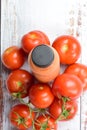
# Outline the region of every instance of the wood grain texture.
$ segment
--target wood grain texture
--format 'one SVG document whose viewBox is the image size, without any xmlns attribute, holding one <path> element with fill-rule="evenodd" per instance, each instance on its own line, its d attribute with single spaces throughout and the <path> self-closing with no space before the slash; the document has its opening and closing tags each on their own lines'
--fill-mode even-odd
<svg viewBox="0 0 87 130">
<path fill-rule="evenodd" d="M 82 58 L 81 59 L 83 60 L 81 60 L 83 64 L 87 65 L 87 57 L 86 59 L 87 55 L 87 48 L 86 50 L 87 46 L 87 41 L 86 43 L 87 39 L 86 36 L 87 38 L 87 0 L 84 0 L 84 4 L 81 0 L 81 11 L 82 9 L 81 16 L 82 14 L 81 18 L 82 18 L 81 22 L 82 20 L 81 24 L 82 22 L 81 27 L 81 35 L 82 49 Z M 82 124 L 81 122 L 82 126 L 81 124 L 81 130 L 87 130 L 87 92 L 85 92 L 81 98 L 81 118 Z"/>
<path fill-rule="evenodd" d="M 2 0 L 1 13 L 1 33 L 2 31 L 1 38 L 1 54 L 2 54 L 4 50 L 8 47 L 12 45 L 16 45 L 20 46 L 21 37 L 26 33 L 32 30 L 40 30 L 46 33 L 50 39 L 51 43 L 56 37 L 60 35 L 67 34 L 75 36 L 80 42 L 82 47 L 82 54 L 78 61 L 87 65 L 87 42 L 87 0 L 81 1 L 83 0 L 67 0 L 67 2 L 63 0 L 13 0 Z M 58 125 L 58 130 L 87 130 L 87 103 L 87 93 L 83 93 L 85 94 L 78 100 L 79 108 L 78 112 L 76 116 L 73 120 L 65 122 L 59 122 Z M 16 105 L 16 101 L 13 102 L 12 99 L 8 93 L 6 87 L 5 81 L 8 75 L 9 71 L 2 65 L 2 73 L 3 81 L 2 85 L 3 95 L 3 103 L 4 105 L 2 114 L 3 118 L 3 126 L 2 130 L 17 130 L 9 123 L 8 114 L 11 108 L 15 103 Z M 26 62 L 23 68 L 28 69 Z M 66 67 L 64 66 L 61 68 L 63 69 Z"/>
<path fill-rule="evenodd" d="M 3 106 L 3 98 L 2 85 L 2 80 L 0 76 L 0 127 L 1 129 L 0 130 L 2 129 L 3 116 L 2 114 L 3 110 L 2 112 Z"/>
</svg>

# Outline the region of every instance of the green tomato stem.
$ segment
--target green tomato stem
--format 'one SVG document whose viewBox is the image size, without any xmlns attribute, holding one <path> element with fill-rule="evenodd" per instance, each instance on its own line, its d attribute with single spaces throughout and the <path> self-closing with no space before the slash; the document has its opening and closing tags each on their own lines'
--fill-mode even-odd
<svg viewBox="0 0 87 130">
<path fill-rule="evenodd" d="M 62 111 L 58 118 L 56 119 L 55 123 L 57 123 L 57 121 L 63 120 L 67 118 L 69 115 L 70 111 L 66 110 L 65 106 L 67 101 L 70 101 L 70 99 L 66 97 L 62 97 L 63 104 L 62 107 Z"/>
</svg>

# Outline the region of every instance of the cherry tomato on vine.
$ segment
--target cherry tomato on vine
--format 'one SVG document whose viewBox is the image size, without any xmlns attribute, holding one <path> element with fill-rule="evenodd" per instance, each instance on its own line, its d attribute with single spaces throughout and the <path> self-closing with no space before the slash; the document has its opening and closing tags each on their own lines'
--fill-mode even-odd
<svg viewBox="0 0 87 130">
<path fill-rule="evenodd" d="M 47 115 L 41 115 L 36 119 L 35 124 L 35 129 L 38 130 L 57 130 L 57 124 L 56 124 L 54 119 L 50 116 L 46 114 Z"/>
<path fill-rule="evenodd" d="M 63 64 L 70 64 L 75 63 L 78 59 L 81 53 L 81 46 L 78 40 L 72 36 L 67 35 L 63 35 L 61 36 L 56 38 L 53 43 L 52 45 L 57 51 L 60 57 L 60 62 Z"/>
<path fill-rule="evenodd" d="M 47 84 L 42 83 L 38 83 L 33 85 L 32 86 L 29 91 L 29 98 L 31 103 L 38 108 L 48 108 L 46 107 L 50 106 L 54 99 L 54 95 L 52 94 L 50 86 Z"/>
<path fill-rule="evenodd" d="M 8 76 L 6 80 L 6 86 L 11 95 L 15 98 L 23 98 L 27 96 L 28 96 L 28 92 L 31 85 L 32 85 L 33 81 L 34 80 L 32 75 L 27 71 L 22 69 L 19 69 L 12 71 Z"/>
<path fill-rule="evenodd" d="M 32 49 L 38 45 L 42 44 L 46 44 L 50 45 L 50 42 L 48 36 L 43 32 L 38 30 L 34 30 L 28 33 L 23 36 L 21 41 L 22 47 L 26 53 L 29 53 Z"/>
<path fill-rule="evenodd" d="M 9 115 L 9 119 L 12 125 L 19 129 L 26 130 L 26 129 L 31 127 L 32 125 L 32 121 L 33 121 L 35 117 L 35 113 L 32 111 L 30 109 L 27 105 L 22 104 L 18 104 L 14 106 L 13 106 L 10 111 Z"/>
<path fill-rule="evenodd" d="M 79 77 L 83 84 L 83 91 L 86 91 L 87 89 L 87 66 L 80 63 L 75 63 L 71 65 L 66 68 L 65 73 L 68 73 L 73 74 Z"/>
<path fill-rule="evenodd" d="M 80 97 L 83 91 L 82 84 L 81 80 L 76 76 L 71 74 L 64 73 L 58 76 L 57 77 L 54 81 L 52 86 L 52 90 L 53 94 L 57 97 L 61 97 L 62 96 L 72 99 L 76 99 Z"/>
<path fill-rule="evenodd" d="M 24 63 L 25 60 L 24 51 L 22 50 L 23 49 L 16 46 L 11 46 L 9 47 L 3 52 L 2 57 L 2 62 L 6 68 L 7 67 L 8 69 L 12 69 L 11 70 L 20 68 Z"/>
<path fill-rule="evenodd" d="M 68 120 L 72 119 L 76 116 L 78 109 L 78 103 L 74 100 L 69 100 L 63 97 L 63 99 L 61 99 L 55 98 L 55 99 L 52 104 L 51 104 L 49 108 L 49 112 L 53 118 L 57 121 L 64 120 Z"/>
</svg>

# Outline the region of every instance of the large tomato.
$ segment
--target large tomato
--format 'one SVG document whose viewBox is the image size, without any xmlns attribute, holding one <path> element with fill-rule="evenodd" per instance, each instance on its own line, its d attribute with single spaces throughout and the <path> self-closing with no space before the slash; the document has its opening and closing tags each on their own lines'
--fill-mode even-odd
<svg viewBox="0 0 87 130">
<path fill-rule="evenodd" d="M 16 46 L 13 46 L 9 47 L 3 52 L 2 57 L 2 62 L 6 68 L 7 67 L 8 69 L 12 69 L 11 70 L 20 68 L 24 63 L 25 59 L 24 53 L 22 49 L 23 48 L 20 48 Z"/>
<path fill-rule="evenodd" d="M 9 116 L 9 117 L 11 124 L 19 129 L 26 130 L 26 129 L 31 127 L 32 126 L 32 122 L 35 116 L 35 113 L 32 111 L 30 109 L 27 105 L 22 104 L 18 104 L 14 106 L 13 106 L 10 111 Z"/>
<path fill-rule="evenodd" d="M 32 85 L 33 81 L 33 77 L 28 71 L 21 69 L 17 69 L 19 70 L 15 70 L 11 72 L 8 76 L 6 80 L 6 84 L 7 88 L 11 95 L 15 98 L 23 98 L 27 96 L 28 96 L 29 87 Z"/>
<path fill-rule="evenodd" d="M 52 94 L 50 86 L 48 84 L 39 83 L 32 85 L 32 86 L 29 91 L 29 98 L 32 104 L 38 108 L 48 108 L 46 107 L 50 106 L 54 99 L 54 95 Z"/>
<path fill-rule="evenodd" d="M 71 74 L 64 73 L 58 76 L 57 77 L 54 81 L 52 86 L 52 90 L 53 94 L 57 97 L 61 97 L 62 96 L 67 97 L 71 99 L 76 99 L 80 97 L 82 93 L 83 89 L 82 87 L 82 83 L 80 79 L 76 76 Z"/>
<path fill-rule="evenodd" d="M 58 121 L 59 120 L 69 120 L 75 117 L 76 113 L 77 115 L 78 106 L 77 102 L 74 100 L 60 99 L 55 98 L 55 99 L 51 105 L 50 104 L 49 111 L 50 113 L 53 118 Z"/>
<path fill-rule="evenodd" d="M 61 36 L 55 39 L 52 45 L 57 51 L 60 57 L 60 62 L 63 64 L 70 64 L 75 63 L 78 59 L 80 55 L 81 51 L 81 47 L 79 41 L 75 38 L 71 36 L 67 35 L 62 35 L 64 36 Z"/>
<path fill-rule="evenodd" d="M 23 48 L 25 52 L 29 53 L 32 49 L 38 45 L 42 44 L 46 44 L 50 45 L 50 42 L 47 36 L 44 32 L 36 30 L 32 31 L 28 33 L 23 36 L 21 41 L 22 47 Z"/>
<path fill-rule="evenodd" d="M 79 77 L 83 84 L 83 91 L 87 90 L 87 66 L 80 63 L 75 63 L 71 65 L 66 68 L 65 73 L 68 73 L 73 74 Z"/>
<path fill-rule="evenodd" d="M 57 130 L 57 124 L 56 124 L 54 119 L 50 116 L 46 114 L 47 115 L 41 115 L 36 119 L 35 124 L 35 130 Z"/>
</svg>

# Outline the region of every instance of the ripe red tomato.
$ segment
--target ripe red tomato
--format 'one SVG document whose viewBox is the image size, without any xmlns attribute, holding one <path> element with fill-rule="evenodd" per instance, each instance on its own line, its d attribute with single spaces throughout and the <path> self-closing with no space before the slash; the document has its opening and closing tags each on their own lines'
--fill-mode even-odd
<svg viewBox="0 0 87 130">
<path fill-rule="evenodd" d="M 43 32 L 37 30 L 33 30 L 35 31 L 32 31 L 28 33 L 23 36 L 21 41 L 22 47 L 23 48 L 25 52 L 29 53 L 32 49 L 38 45 L 42 44 L 46 44 L 50 45 L 50 42 L 46 34 Z"/>
<path fill-rule="evenodd" d="M 38 83 L 34 85 L 33 84 L 29 91 L 29 98 L 32 104 L 38 108 L 48 108 L 46 107 L 50 106 L 54 99 L 54 95 L 52 94 L 50 86 L 48 84 Z"/>
<path fill-rule="evenodd" d="M 31 127 L 32 126 L 32 122 L 35 117 L 35 113 L 32 111 L 30 109 L 27 105 L 22 104 L 18 104 L 14 106 L 13 106 L 11 110 L 10 109 L 9 118 L 12 125 L 19 129 L 26 130 L 26 129 Z"/>
<path fill-rule="evenodd" d="M 21 69 L 17 69 L 19 70 L 15 70 L 11 72 L 8 76 L 6 80 L 6 84 L 7 88 L 11 95 L 15 98 L 23 98 L 27 96 L 28 96 L 29 87 L 32 85 L 33 81 L 33 77 L 28 71 Z"/>
<path fill-rule="evenodd" d="M 71 99 L 76 99 L 80 97 L 82 93 L 83 88 L 82 87 L 82 83 L 80 79 L 76 76 L 71 74 L 63 73 L 65 74 L 62 74 L 58 76 L 57 77 L 54 81 L 52 87 L 52 91 L 55 96 L 58 97 L 62 96 L 67 97 Z"/>
<path fill-rule="evenodd" d="M 57 124 L 56 124 L 54 119 L 50 116 L 46 114 L 47 115 L 41 115 L 36 119 L 35 124 L 35 129 L 38 130 L 57 130 Z"/>
<path fill-rule="evenodd" d="M 65 73 L 68 73 L 73 74 L 79 77 L 82 82 L 83 86 L 83 91 L 86 91 L 87 89 L 87 66 L 79 63 L 75 63 L 71 65 L 66 68 Z"/>
<path fill-rule="evenodd" d="M 62 35 L 64 36 L 61 36 L 55 39 L 52 45 L 57 51 L 60 57 L 60 62 L 63 64 L 70 64 L 75 63 L 78 59 L 81 53 L 81 47 L 79 41 L 77 41 L 77 39 L 71 36 L 66 35 Z"/>
<path fill-rule="evenodd" d="M 12 69 L 11 70 L 20 68 L 24 63 L 25 59 L 23 50 L 20 48 L 16 46 L 13 46 L 9 47 L 3 52 L 2 57 L 2 62 L 6 68 L 7 67 L 8 69 Z"/>
<path fill-rule="evenodd" d="M 49 111 L 52 117 L 56 120 L 69 120 L 73 118 L 74 118 L 77 113 L 78 109 L 78 105 L 76 101 L 75 100 L 71 100 L 63 102 L 63 101 L 64 100 L 60 99 L 55 98 L 55 99 L 51 105 L 50 104 Z"/>
</svg>

